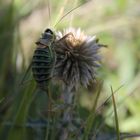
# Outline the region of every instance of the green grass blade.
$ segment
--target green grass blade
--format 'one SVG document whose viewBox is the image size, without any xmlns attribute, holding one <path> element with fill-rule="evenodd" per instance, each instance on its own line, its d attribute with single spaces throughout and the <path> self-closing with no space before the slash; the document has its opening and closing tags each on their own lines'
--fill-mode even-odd
<svg viewBox="0 0 140 140">
<path fill-rule="evenodd" d="M 84 133 L 83 140 L 88 140 L 88 137 L 90 133 L 96 117 L 95 111 L 96 113 L 96 108 L 97 104 L 101 91 L 103 83 L 101 83 L 99 87 L 99 89 L 96 96 L 94 105 L 93 106 L 92 110 L 88 118 L 87 119 L 85 128 Z"/>
<path fill-rule="evenodd" d="M 117 140 L 120 140 L 120 136 L 119 125 L 118 119 L 117 110 L 115 99 L 113 89 L 111 85 L 111 87 L 112 99 L 114 111 L 115 119 L 116 128 Z"/>
<path fill-rule="evenodd" d="M 2 98 L 1 100 L 0 98 L 0 103 L 4 101 L 4 98 Z"/>
<path fill-rule="evenodd" d="M 18 139 L 22 140 L 26 139 L 26 128 L 25 124 L 27 119 L 28 112 L 30 105 L 33 100 L 35 96 L 35 91 L 36 89 L 34 85 L 33 85 L 31 89 L 31 87 L 26 90 L 25 91 L 22 99 L 20 103 L 17 111 L 16 112 L 14 121 L 12 126 L 9 131 L 8 136 L 8 140 L 14 140 Z M 19 126 L 21 127 L 18 127 Z"/>
</svg>

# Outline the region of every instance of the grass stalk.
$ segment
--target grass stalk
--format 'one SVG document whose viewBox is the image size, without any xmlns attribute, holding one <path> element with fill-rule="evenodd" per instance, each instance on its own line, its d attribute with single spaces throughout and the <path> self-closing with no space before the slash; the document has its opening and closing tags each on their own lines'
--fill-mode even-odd
<svg viewBox="0 0 140 140">
<path fill-rule="evenodd" d="M 103 83 L 101 83 L 99 87 L 99 89 L 97 93 L 93 107 L 91 112 L 88 118 L 87 119 L 84 133 L 83 140 L 88 140 L 89 135 L 91 131 L 93 125 L 96 117 L 96 113 L 94 112 L 96 112 L 96 108 L 97 104 L 101 91 Z"/>
<path fill-rule="evenodd" d="M 117 110 L 115 99 L 113 89 L 111 85 L 111 87 L 112 99 L 114 111 L 115 119 L 116 128 L 117 140 L 120 140 L 120 136 L 119 125 L 118 119 Z"/>
</svg>

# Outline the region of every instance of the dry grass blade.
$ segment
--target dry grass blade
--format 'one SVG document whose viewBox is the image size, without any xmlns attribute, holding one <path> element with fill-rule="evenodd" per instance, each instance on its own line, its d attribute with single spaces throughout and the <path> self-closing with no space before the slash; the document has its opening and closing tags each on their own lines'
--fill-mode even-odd
<svg viewBox="0 0 140 140">
<path fill-rule="evenodd" d="M 63 15 L 64 11 L 65 8 L 67 3 L 68 3 L 68 0 L 64 0 L 64 4 L 63 5 L 60 9 L 58 14 L 57 15 L 56 21 L 53 23 L 55 23 L 54 26 L 55 28 L 55 24 L 56 25 L 58 21 L 61 17 Z"/>
<path fill-rule="evenodd" d="M 51 26 L 51 8 L 50 1 L 48 0 L 47 2 L 48 6 L 48 10 L 49 22 L 49 26 Z"/>
<path fill-rule="evenodd" d="M 64 18 L 69 14 L 80 7 L 87 3 L 89 1 L 87 1 L 83 4 L 84 3 L 80 4 L 69 11 L 60 18 L 54 26 L 55 27 L 61 22 L 63 18 Z"/>
<path fill-rule="evenodd" d="M 120 138 L 122 139 L 129 138 L 136 138 L 140 137 L 140 134 L 121 134 Z"/>
</svg>

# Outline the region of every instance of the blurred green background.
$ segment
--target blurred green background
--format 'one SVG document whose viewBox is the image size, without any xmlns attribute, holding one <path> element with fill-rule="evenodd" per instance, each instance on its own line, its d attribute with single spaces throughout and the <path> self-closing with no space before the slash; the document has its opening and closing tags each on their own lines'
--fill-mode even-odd
<svg viewBox="0 0 140 140">
<path fill-rule="evenodd" d="M 47 98 L 45 94 L 39 94 L 38 92 L 34 92 L 34 83 L 27 84 L 21 87 L 19 85 L 20 81 L 25 73 L 26 70 L 31 61 L 32 54 L 35 48 L 35 42 L 40 36 L 40 35 L 49 25 L 53 26 L 58 20 L 63 15 L 80 3 L 86 3 L 64 18 L 57 26 L 55 30 L 59 30 L 70 27 L 81 28 L 87 35 L 96 35 L 102 44 L 108 45 L 108 47 L 101 50 L 102 60 L 102 65 L 99 71 L 99 76 L 104 82 L 104 83 L 99 103 L 100 105 L 105 99 L 111 95 L 110 85 L 114 90 L 122 86 L 117 92 L 115 96 L 118 112 L 118 117 L 120 129 L 121 132 L 140 133 L 140 93 L 139 95 L 140 87 L 140 38 L 140 0 L 94 0 L 87 2 L 84 0 L 50 0 L 50 3 L 46 0 L 1 0 L 0 3 L 0 135 L 0 139 L 16 140 L 23 139 L 23 140 L 32 138 L 33 130 L 27 129 L 24 127 L 21 129 L 9 127 L 14 122 L 17 124 L 21 125 L 26 122 L 27 119 L 37 119 L 42 115 L 35 115 L 40 113 L 40 109 L 45 110 L 46 98 Z M 88 94 L 87 91 L 81 88 L 80 104 L 82 107 L 90 110 L 93 104 L 94 94 Z M 104 123 L 113 128 L 114 124 L 112 110 L 111 100 L 101 115 L 105 118 Z M 43 131 L 37 131 L 39 139 L 41 139 Z M 51 7 L 50 18 L 48 12 L 48 5 Z M 56 93 L 55 89 L 60 89 L 56 86 L 53 92 Z M 93 89 L 90 92 L 94 93 L 94 87 L 90 87 Z"/>
</svg>

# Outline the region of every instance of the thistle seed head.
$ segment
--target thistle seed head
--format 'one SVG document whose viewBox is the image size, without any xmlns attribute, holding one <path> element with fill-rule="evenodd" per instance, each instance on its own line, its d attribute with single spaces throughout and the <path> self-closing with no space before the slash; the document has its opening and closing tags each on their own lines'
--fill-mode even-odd
<svg viewBox="0 0 140 140">
<path fill-rule="evenodd" d="M 56 77 L 62 79 L 66 87 L 67 86 L 70 90 L 74 89 L 76 89 L 81 85 L 87 87 L 90 81 L 96 80 L 95 79 L 96 73 L 96 69 L 100 66 L 99 63 L 100 59 L 100 55 L 98 53 L 99 49 L 105 45 L 98 44 L 98 39 L 94 36 L 88 36 L 83 33 L 80 29 L 68 28 L 70 29 L 67 29 L 62 32 L 58 32 L 57 35 L 57 39 L 55 47 L 56 55 L 57 57 L 55 71 L 55 75 Z"/>
</svg>

